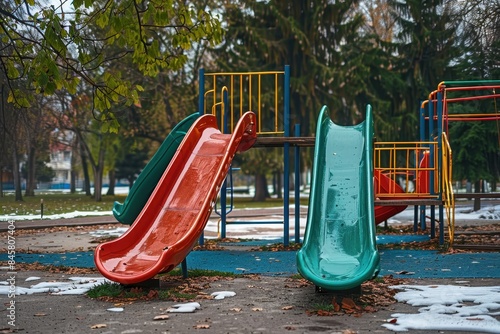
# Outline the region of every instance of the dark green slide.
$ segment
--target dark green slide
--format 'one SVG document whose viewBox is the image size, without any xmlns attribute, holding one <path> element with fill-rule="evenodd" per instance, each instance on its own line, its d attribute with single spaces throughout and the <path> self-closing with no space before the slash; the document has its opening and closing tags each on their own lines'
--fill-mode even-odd
<svg viewBox="0 0 500 334">
<path fill-rule="evenodd" d="M 356 288 L 365 281 L 374 278 L 378 274 L 380 257 L 376 245 L 373 178 L 373 128 L 371 106 L 366 107 L 366 120 L 356 126 L 340 126 L 331 121 L 327 108 L 323 107 L 318 118 L 311 189 L 308 214 L 303 244 L 297 255 L 297 269 L 302 276 L 316 285 L 316 287 L 328 290 L 346 290 Z"/>
<path fill-rule="evenodd" d="M 160 179 L 175 153 L 181 142 L 195 120 L 199 117 L 199 113 L 194 113 L 184 119 L 175 126 L 154 155 L 139 175 L 130 190 L 123 204 L 116 201 L 113 206 L 113 215 L 121 223 L 131 225 L 135 220 L 143 208 Z"/>
</svg>

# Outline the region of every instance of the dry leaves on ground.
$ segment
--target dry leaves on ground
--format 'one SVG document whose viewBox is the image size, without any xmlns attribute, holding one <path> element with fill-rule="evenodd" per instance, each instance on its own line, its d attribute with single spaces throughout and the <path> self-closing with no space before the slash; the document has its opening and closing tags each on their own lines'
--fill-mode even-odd
<svg viewBox="0 0 500 334">
<path fill-rule="evenodd" d="M 305 311 L 309 314 L 315 314 L 319 316 L 328 316 L 344 314 L 352 315 L 358 317 L 365 313 L 372 313 L 376 312 L 381 308 L 396 303 L 394 296 L 397 291 L 388 287 L 395 285 L 402 284 L 406 281 L 403 279 L 397 279 L 389 275 L 377 279 L 364 282 L 361 286 L 361 294 L 349 293 L 344 293 L 340 292 L 336 293 L 332 292 L 331 307 L 323 309 Z"/>
<path fill-rule="evenodd" d="M 439 244 L 439 226 L 436 225 L 435 238 L 428 241 L 418 241 L 394 244 L 379 245 L 378 249 L 398 249 L 421 250 L 438 250 L 444 252 L 481 252 L 485 249 L 456 249 L 462 245 L 488 245 L 500 247 L 500 224 L 490 224 L 486 225 L 479 225 L 469 226 L 463 225 L 459 226 L 455 226 L 454 233 L 454 244 L 455 250 Z M 394 235 L 430 235 L 430 228 L 422 231 L 420 228 L 414 233 L 412 225 L 404 225 L 400 226 L 394 226 L 386 230 L 379 228 L 379 234 Z M 445 242 L 448 243 L 448 230 L 446 227 L 445 234 Z M 498 249 L 491 249 L 497 252 Z"/>
</svg>

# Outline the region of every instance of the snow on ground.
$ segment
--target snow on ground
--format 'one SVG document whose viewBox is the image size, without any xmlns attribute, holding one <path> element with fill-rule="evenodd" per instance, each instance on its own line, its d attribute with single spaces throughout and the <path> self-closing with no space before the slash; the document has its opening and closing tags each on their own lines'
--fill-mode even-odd
<svg viewBox="0 0 500 334">
<path fill-rule="evenodd" d="M 434 330 L 465 331 L 487 333 L 500 333 L 500 322 L 493 317 L 500 314 L 500 286 L 486 287 L 477 287 L 450 285 L 431 285 L 427 286 L 413 285 L 400 285 L 391 287 L 403 291 L 396 294 L 395 298 L 400 302 L 404 302 L 420 308 L 416 314 L 404 314 L 400 313 L 392 314 L 392 318 L 383 326 L 392 331 L 407 331 L 412 329 L 421 330 Z"/>
<path fill-rule="evenodd" d="M 79 217 L 100 216 L 108 216 L 112 215 L 112 211 L 76 211 L 72 212 L 59 214 L 47 215 L 43 215 L 43 219 L 47 220 L 62 219 L 66 219 Z M 13 220 L 17 221 L 26 220 L 41 220 L 40 214 L 34 215 L 21 215 L 11 214 L 9 215 L 0 215 L 0 221 L 6 221 Z"/>
<path fill-rule="evenodd" d="M 16 295 L 27 295 L 37 293 L 48 293 L 52 295 L 69 295 L 84 294 L 92 288 L 105 282 L 112 282 L 103 277 L 69 277 L 68 281 L 62 282 L 53 281 L 49 282 L 42 282 L 22 288 L 16 280 Z M 11 282 L 7 281 L 0 281 L 0 295 L 7 295 L 12 292 L 11 290 Z M 35 281 L 41 278 L 37 277 L 30 277 L 25 280 L 25 282 Z M 4 268 L 0 268 L 0 270 L 8 270 L 8 266 Z"/>
</svg>

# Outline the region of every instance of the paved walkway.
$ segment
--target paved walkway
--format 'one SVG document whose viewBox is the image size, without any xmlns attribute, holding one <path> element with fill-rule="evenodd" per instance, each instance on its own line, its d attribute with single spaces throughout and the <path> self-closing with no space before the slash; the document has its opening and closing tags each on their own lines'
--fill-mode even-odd
<svg viewBox="0 0 500 334">
<path fill-rule="evenodd" d="M 328 333 L 343 334 L 366 333 L 390 333 L 383 325 L 395 319 L 395 314 L 416 314 L 418 320 L 418 308 L 404 303 L 398 303 L 387 306 L 378 306 L 376 313 L 364 313 L 359 317 L 348 315 L 324 316 L 310 315 L 309 311 L 331 303 L 335 293 L 317 293 L 312 285 L 305 285 L 299 280 L 289 278 L 296 273 L 295 251 L 275 252 L 254 251 L 254 247 L 266 242 L 260 241 L 222 244 L 227 250 L 191 252 L 187 259 L 189 269 L 206 269 L 260 275 L 206 282 L 203 293 L 209 294 L 218 291 L 233 291 L 237 296 L 221 300 L 197 298 L 201 308 L 193 313 L 166 313 L 168 309 L 177 303 L 158 299 L 126 303 L 117 305 L 79 295 L 68 295 L 60 296 L 43 293 L 16 296 L 10 299 L 15 301 L 15 328 L 8 324 L 9 318 L 3 316 L 0 325 L 0 331 L 8 332 L 13 329 L 23 333 L 190 333 L 199 331 L 205 333 Z M 390 275 L 407 279 L 410 284 L 428 285 L 432 287 L 448 284 L 481 287 L 499 285 L 500 271 L 500 253 L 474 253 L 442 254 L 432 251 L 381 250 L 381 276 Z M 18 248 L 30 247 L 40 253 L 16 253 L 16 262 L 36 262 L 74 267 L 93 267 L 93 254 L 91 250 L 96 244 L 91 242 L 87 231 L 64 231 L 57 232 L 42 232 L 18 237 Z M 67 282 L 72 276 L 87 277 L 97 277 L 101 275 L 70 275 L 66 273 L 51 273 L 44 271 L 22 271 L 12 274 L 4 268 L 0 272 L 0 282 L 15 277 L 16 286 L 29 287 L 38 282 Z M 15 223 L 17 228 L 39 229 L 48 227 L 116 224 L 112 216 L 100 216 L 61 220 L 25 221 Z M 410 334 L 427 334 L 431 329 L 411 329 Z M 168 319 L 154 320 L 156 315 L 168 315 Z M 0 255 L 0 262 L 8 259 L 5 253 Z M 440 328 L 439 333 L 457 333 Z M 162 286 L 160 290 L 165 291 L 173 286 Z M 38 277 L 38 281 L 25 281 L 33 277 Z M 119 312 L 108 310 L 116 307 L 121 308 Z M 500 333 L 500 324 L 497 329 L 489 333 Z M 81 247 L 83 251 L 78 252 L 70 251 Z M 0 229 L 6 226 L 7 222 L 1 222 Z M 459 333 L 474 333 L 471 329 Z M 3 312 L 9 312 L 6 305 Z M 434 321 L 434 325 L 439 325 L 439 321 Z"/>
</svg>

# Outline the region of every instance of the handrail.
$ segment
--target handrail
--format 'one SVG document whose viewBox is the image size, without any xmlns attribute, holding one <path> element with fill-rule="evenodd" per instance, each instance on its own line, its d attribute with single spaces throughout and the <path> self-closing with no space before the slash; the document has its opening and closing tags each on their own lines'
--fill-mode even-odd
<svg viewBox="0 0 500 334">
<path fill-rule="evenodd" d="M 455 202 L 453 189 L 452 182 L 452 152 L 451 147 L 448 140 L 445 131 L 442 134 L 442 141 L 443 145 L 442 150 L 442 180 L 443 198 L 446 210 L 447 220 L 448 224 L 449 240 L 449 247 L 451 248 L 453 244 L 454 240 L 455 214 Z"/>
<path fill-rule="evenodd" d="M 286 132 L 284 127 L 281 123 L 285 117 L 280 113 L 281 105 L 284 102 L 280 96 L 281 78 L 285 73 L 285 71 L 263 71 L 259 72 L 226 72 L 204 73 L 211 85 L 211 89 L 204 92 L 205 106 L 208 95 L 212 98 L 212 105 L 220 105 L 222 97 L 217 95 L 218 90 L 217 86 L 223 85 L 228 93 L 227 110 L 230 113 L 228 123 L 229 131 L 232 131 L 234 125 L 239 117 L 245 112 L 249 110 L 253 111 L 257 116 L 257 133 L 261 135 L 282 135 Z M 274 91 L 267 101 L 266 109 L 264 108 L 263 95 L 268 94 Z M 263 126 L 272 119 L 273 124 L 266 130 Z"/>
<path fill-rule="evenodd" d="M 376 188 L 376 196 L 387 198 L 393 198 L 402 197 L 406 198 L 435 199 L 440 198 L 441 184 L 438 179 L 440 174 L 438 168 L 437 150 L 438 144 L 436 141 L 425 141 L 420 142 L 374 142 L 374 169 L 379 170 L 397 182 L 400 181 L 404 183 L 405 193 L 387 193 L 379 194 Z M 422 165 L 421 161 L 426 152 L 432 153 L 429 157 L 428 165 Z"/>
</svg>

